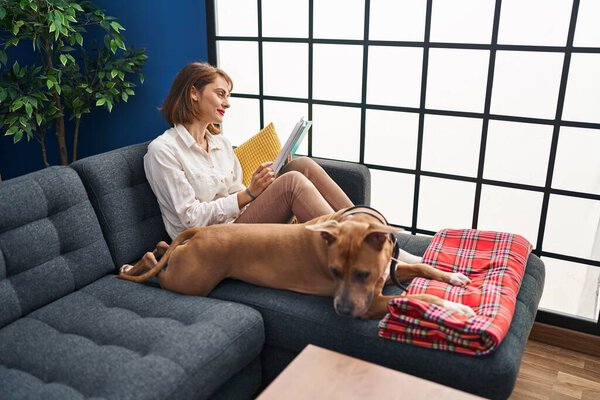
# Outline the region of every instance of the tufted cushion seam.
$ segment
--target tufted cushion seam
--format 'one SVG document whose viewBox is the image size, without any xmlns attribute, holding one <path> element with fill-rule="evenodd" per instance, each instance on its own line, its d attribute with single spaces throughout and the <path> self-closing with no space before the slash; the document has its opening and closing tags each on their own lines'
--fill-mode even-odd
<svg viewBox="0 0 600 400">
<path fill-rule="evenodd" d="M 106 223 L 107 219 L 104 214 L 102 208 L 99 203 L 99 197 L 95 190 L 95 185 L 91 184 L 86 185 L 86 188 L 93 196 L 89 199 L 93 202 L 97 204 L 97 207 L 93 207 L 96 214 L 103 218 L 104 223 L 102 224 L 103 228 L 106 226 L 106 229 L 110 230 Z M 84 181 L 89 183 L 90 181 L 85 164 L 82 165 L 84 166 L 75 172 L 83 175 Z"/>
<path fill-rule="evenodd" d="M 103 239 L 95 239 L 94 241 L 87 244 L 81 247 L 68 251 L 64 253 L 62 251 L 57 255 L 51 258 L 49 258 L 41 262 L 26 269 L 21 270 L 17 273 L 6 277 L 5 279 L 9 279 L 17 276 L 23 273 L 36 269 L 44 264 L 56 259 L 61 258 L 66 260 L 65 256 L 69 254 L 86 248 L 92 246 L 97 243 L 103 241 Z M 75 287 L 75 280 L 73 270 L 69 267 L 69 263 L 67 261 L 66 263 L 67 268 L 71 274 L 73 279 L 73 287 Z"/>
<path fill-rule="evenodd" d="M 201 365 L 191 374 L 184 370 L 188 377 L 197 375 L 201 372 L 208 368 L 212 368 L 211 363 L 216 359 L 220 357 L 227 351 L 228 351 L 230 346 L 222 346 L 221 350 L 208 360 Z M 243 331 L 238 333 L 234 338 L 231 338 L 230 345 L 236 342 L 239 338 L 252 332 L 258 325 L 262 326 L 262 321 L 255 321 L 254 323 Z M 170 394 L 165 397 L 168 398 L 178 398 L 173 396 L 179 388 L 174 388 Z M 240 371 L 234 371 L 233 375 Z M 245 367 L 243 365 L 242 369 Z"/>
<path fill-rule="evenodd" d="M 55 381 L 47 382 L 41 379 L 35 375 L 28 371 L 13 367 L 9 367 L 3 364 L 0 364 L 3 367 L 7 370 L 11 370 L 20 372 L 29 376 L 37 380 L 40 384 L 45 385 L 58 385 L 62 386 L 67 387 L 78 393 L 83 397 L 88 397 L 74 387 L 69 385 L 69 384 L 58 381 Z"/>
<path fill-rule="evenodd" d="M 85 339 L 98 347 L 112 347 L 124 349 L 131 352 L 136 354 L 140 357 L 143 357 L 151 353 L 144 354 L 132 349 L 116 344 L 100 344 L 88 337 L 78 333 L 70 332 L 66 331 L 62 331 L 51 325 L 47 322 L 31 316 L 27 316 L 22 319 L 31 319 L 41 323 L 45 325 L 59 334 L 66 336 L 73 336 Z"/>
<path fill-rule="evenodd" d="M 146 316 L 127 308 L 108 305 L 103 300 L 92 294 L 83 289 L 80 292 L 96 300 L 103 306 L 108 309 L 120 309 L 124 310 L 129 311 L 137 316 L 141 318 L 153 318 L 160 319 L 158 318 L 171 319 L 179 323 L 184 326 L 190 326 L 198 322 L 198 321 L 193 322 L 192 324 L 188 324 L 179 320 L 171 318 L 164 317 L 150 316 Z M 198 315 L 200 317 L 204 315 L 209 311 L 223 303 L 216 303 L 203 310 L 202 314 Z M 115 275 L 113 279 L 119 279 Z"/>
</svg>

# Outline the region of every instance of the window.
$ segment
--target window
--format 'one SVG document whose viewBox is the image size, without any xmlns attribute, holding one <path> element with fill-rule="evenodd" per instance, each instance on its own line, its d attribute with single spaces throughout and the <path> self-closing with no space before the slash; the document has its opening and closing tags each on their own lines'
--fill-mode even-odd
<svg viewBox="0 0 600 400">
<path fill-rule="evenodd" d="M 307 155 L 364 163 L 372 172 L 372 205 L 384 212 L 390 221 L 414 234 L 431 235 L 442 227 L 467 227 L 508 231 L 526 236 L 547 266 L 546 285 L 538 320 L 599 335 L 600 245 L 600 32 L 597 22 L 600 7 L 595 0 L 455 0 L 451 1 L 429 0 L 396 1 L 388 0 L 208 0 L 210 61 L 229 71 L 235 81 L 231 113 L 223 128 L 235 145 L 272 120 L 280 131 L 287 132 L 299 115 L 305 115 L 314 122 L 303 151 Z M 390 185 L 402 196 L 388 196 Z"/>
</svg>

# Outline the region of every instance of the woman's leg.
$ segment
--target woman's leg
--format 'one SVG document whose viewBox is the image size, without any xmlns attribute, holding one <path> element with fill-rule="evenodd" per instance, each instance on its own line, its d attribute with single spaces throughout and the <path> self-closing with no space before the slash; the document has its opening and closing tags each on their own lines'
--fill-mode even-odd
<svg viewBox="0 0 600 400">
<path fill-rule="evenodd" d="M 282 170 L 282 175 L 291 171 L 298 171 L 308 178 L 314 185 L 334 211 L 353 206 L 352 202 L 339 186 L 333 180 L 320 165 L 310 158 L 306 157 L 300 157 L 294 159 L 285 166 Z"/>
<path fill-rule="evenodd" d="M 351 207 L 353 204 L 343 191 L 328 175 L 323 169 L 310 158 L 304 157 L 290 161 L 282 171 L 281 175 L 255 200 L 249 206 L 235 222 L 240 223 L 288 223 L 295 215 L 299 222 L 304 222 L 319 216 L 332 213 L 342 208 Z"/>
</svg>

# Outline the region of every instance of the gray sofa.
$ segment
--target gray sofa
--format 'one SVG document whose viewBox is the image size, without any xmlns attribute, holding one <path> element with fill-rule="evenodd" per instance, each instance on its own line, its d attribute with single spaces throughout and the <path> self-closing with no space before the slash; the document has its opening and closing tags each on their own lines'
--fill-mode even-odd
<svg viewBox="0 0 600 400">
<path fill-rule="evenodd" d="M 138 399 L 251 399 L 309 343 L 314 344 L 489 398 L 507 398 L 512 390 L 543 287 L 544 266 L 538 257 L 530 256 L 510 331 L 501 346 L 488 357 L 472 357 L 397 343 L 377 337 L 377 322 L 338 317 L 333 311 L 331 299 L 259 287 L 232 280 L 221 283 L 208 298 L 185 296 L 165 291 L 153 284 L 134 284 L 114 277 L 116 266 L 136 260 L 160 240 L 167 239 L 157 203 L 145 179 L 142 160 L 147 144 L 138 144 L 81 160 L 68 167 L 52 167 L 0 183 L 0 399 L 68 399 L 91 398 Z M 356 204 L 369 204 L 369 170 L 357 164 L 319 160 Z M 420 255 L 429 243 L 427 238 L 401 235 L 401 248 Z"/>
</svg>

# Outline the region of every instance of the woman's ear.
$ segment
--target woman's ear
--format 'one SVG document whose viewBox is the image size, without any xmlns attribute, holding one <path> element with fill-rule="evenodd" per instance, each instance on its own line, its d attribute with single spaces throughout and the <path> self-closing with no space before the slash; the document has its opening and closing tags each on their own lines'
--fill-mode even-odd
<svg viewBox="0 0 600 400">
<path fill-rule="evenodd" d="M 192 86 L 190 91 L 191 99 L 194 101 L 198 101 L 199 97 L 199 92 L 196 88 L 195 86 Z"/>
</svg>

